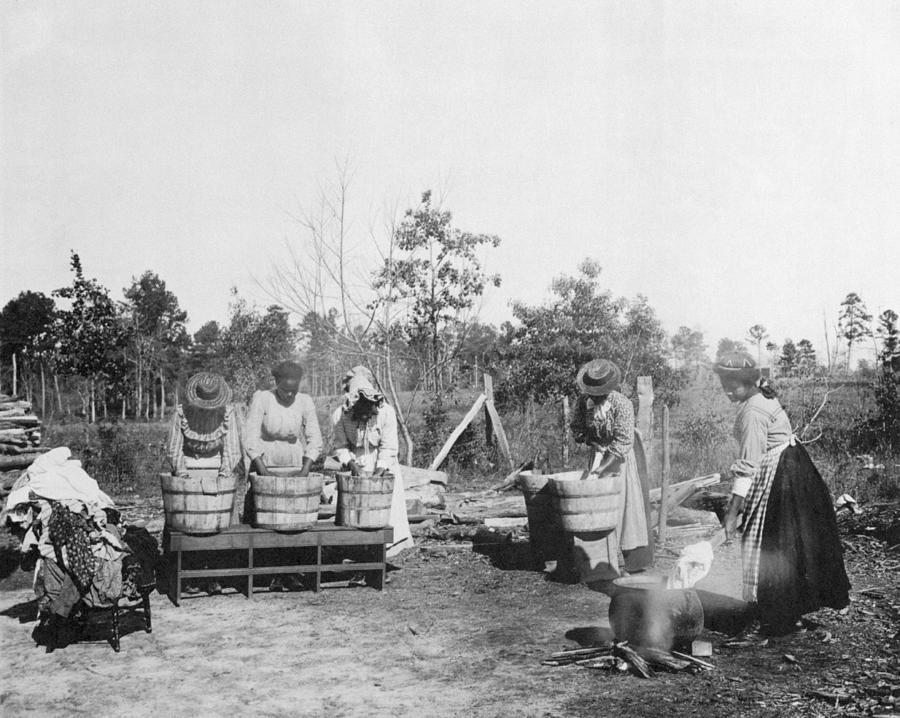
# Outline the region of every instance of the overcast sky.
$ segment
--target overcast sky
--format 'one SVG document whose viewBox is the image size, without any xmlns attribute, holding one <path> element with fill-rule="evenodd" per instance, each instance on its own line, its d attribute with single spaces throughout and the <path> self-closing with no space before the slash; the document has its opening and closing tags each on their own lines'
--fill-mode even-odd
<svg viewBox="0 0 900 718">
<path fill-rule="evenodd" d="M 314 204 L 318 185 L 334 178 L 335 158 L 350 157 L 355 170 L 349 199 L 361 247 L 372 218 L 386 205 L 408 206 L 424 188 L 440 188 L 459 228 L 500 235 L 504 243 L 486 257 L 489 269 L 501 273 L 504 285 L 487 296 L 482 318 L 497 323 L 510 317 L 509 301 L 542 302 L 554 275 L 572 273 L 585 255 L 599 259 L 606 285 L 618 296 L 646 295 L 670 332 L 683 325 L 703 330 L 711 347 L 722 336 L 742 338 L 751 324 L 763 323 L 775 340 L 809 338 L 822 348 L 824 315 L 832 325 L 845 294 L 858 291 L 873 314 L 900 306 L 900 3 L 892 2 L 483 2 L 52 2 L 2 1 L 0 127 L 2 188 L 0 304 L 27 288 L 47 292 L 69 282 L 68 250 L 80 252 L 86 272 L 120 295 L 132 276 L 154 269 L 177 295 L 196 329 L 207 319 L 226 319 L 230 286 L 265 303 L 253 277 L 263 277 L 284 255 L 284 240 L 300 235 L 289 214 Z"/>
</svg>

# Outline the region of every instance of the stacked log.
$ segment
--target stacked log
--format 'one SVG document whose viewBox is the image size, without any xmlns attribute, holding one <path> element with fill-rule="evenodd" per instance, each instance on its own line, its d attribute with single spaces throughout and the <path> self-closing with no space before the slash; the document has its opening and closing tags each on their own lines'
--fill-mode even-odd
<svg viewBox="0 0 900 718">
<path fill-rule="evenodd" d="M 32 411 L 31 403 L 20 398 L 0 394 L 0 471 L 27 468 L 42 451 L 41 444 L 41 421 Z"/>
</svg>

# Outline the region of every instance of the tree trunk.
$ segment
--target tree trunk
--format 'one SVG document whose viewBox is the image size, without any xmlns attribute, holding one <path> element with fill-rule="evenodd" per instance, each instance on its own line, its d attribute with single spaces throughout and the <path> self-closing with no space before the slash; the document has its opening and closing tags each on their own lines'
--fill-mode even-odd
<svg viewBox="0 0 900 718">
<path fill-rule="evenodd" d="M 407 422 L 407 417 L 403 415 L 399 398 L 393 378 L 391 355 L 389 350 L 385 360 L 385 375 L 388 391 L 390 395 L 392 403 L 396 410 L 397 419 L 401 434 L 406 445 L 406 465 L 412 466 L 414 444 L 409 429 Z"/>
<path fill-rule="evenodd" d="M 96 414 L 95 391 L 95 380 L 92 378 L 90 382 L 89 397 L 90 419 L 90 423 L 96 423 Z"/>
<path fill-rule="evenodd" d="M 12 355 L 12 396 L 17 396 L 18 392 L 17 381 L 17 359 L 15 351 Z"/>
<path fill-rule="evenodd" d="M 165 420 L 165 376 L 164 371 L 160 368 L 160 408 L 159 415 L 160 419 Z"/>
<path fill-rule="evenodd" d="M 138 353 L 135 371 L 135 408 L 134 415 L 135 419 L 139 419 L 142 409 L 142 389 L 143 385 L 142 364 L 140 353 Z"/>
<path fill-rule="evenodd" d="M 62 395 L 60 390 L 58 378 L 58 374 L 54 374 L 54 384 L 57 398 L 57 402 L 60 413 L 61 414 L 65 413 L 64 412 L 62 400 Z"/>
<path fill-rule="evenodd" d="M 40 363 L 41 389 L 41 416 L 42 420 L 46 420 L 46 382 L 44 364 L 42 360 Z"/>
</svg>

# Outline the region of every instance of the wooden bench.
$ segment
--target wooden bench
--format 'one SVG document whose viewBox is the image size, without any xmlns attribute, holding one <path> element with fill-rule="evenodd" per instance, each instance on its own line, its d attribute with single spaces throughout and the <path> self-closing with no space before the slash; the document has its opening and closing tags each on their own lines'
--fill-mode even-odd
<svg viewBox="0 0 900 718">
<path fill-rule="evenodd" d="M 393 528 L 365 530 L 336 526 L 330 521 L 322 521 L 308 530 L 296 532 L 279 532 L 267 529 L 257 529 L 245 524 L 232 526 L 217 534 L 209 535 L 194 535 L 168 530 L 167 548 L 170 555 L 169 599 L 177 606 L 180 602 L 182 579 L 245 576 L 247 583 L 246 597 L 252 600 L 254 589 L 253 582 L 254 576 L 305 573 L 314 573 L 313 591 L 320 591 L 322 573 L 365 572 L 370 584 L 380 590 L 384 588 L 386 567 L 386 546 L 393 541 Z M 184 569 L 182 554 L 197 551 L 247 551 L 246 567 L 226 568 Z M 255 566 L 254 551 L 258 549 L 292 548 L 315 547 L 315 563 L 271 566 Z M 377 555 L 375 561 L 327 564 L 322 562 L 322 547 L 376 546 Z"/>
</svg>

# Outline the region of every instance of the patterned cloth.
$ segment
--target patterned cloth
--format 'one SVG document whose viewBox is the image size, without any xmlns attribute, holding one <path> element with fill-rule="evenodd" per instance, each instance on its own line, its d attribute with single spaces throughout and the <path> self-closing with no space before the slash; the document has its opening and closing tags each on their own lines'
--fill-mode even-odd
<svg viewBox="0 0 900 718">
<path fill-rule="evenodd" d="M 49 521 L 49 536 L 58 556 L 66 559 L 60 561 L 69 571 L 82 591 L 86 591 L 91 585 L 96 571 L 96 559 L 90 546 L 90 528 L 86 519 L 79 514 L 75 514 L 58 502 L 51 502 L 52 511 Z"/>
<path fill-rule="evenodd" d="M 602 401 L 596 401 L 590 396 L 580 396 L 574 409 L 571 427 L 576 441 L 580 443 L 597 444 L 606 451 L 621 459 L 626 459 L 633 446 L 635 424 L 634 411 L 631 401 L 619 392 L 613 391 Z"/>
<path fill-rule="evenodd" d="M 750 602 L 756 602 L 759 571 L 759 565 L 767 505 L 781 454 L 789 445 L 793 445 L 794 437 L 789 441 L 774 447 L 764 455 L 756 476 L 744 501 L 742 535 L 743 579 L 743 600 Z"/>
</svg>

